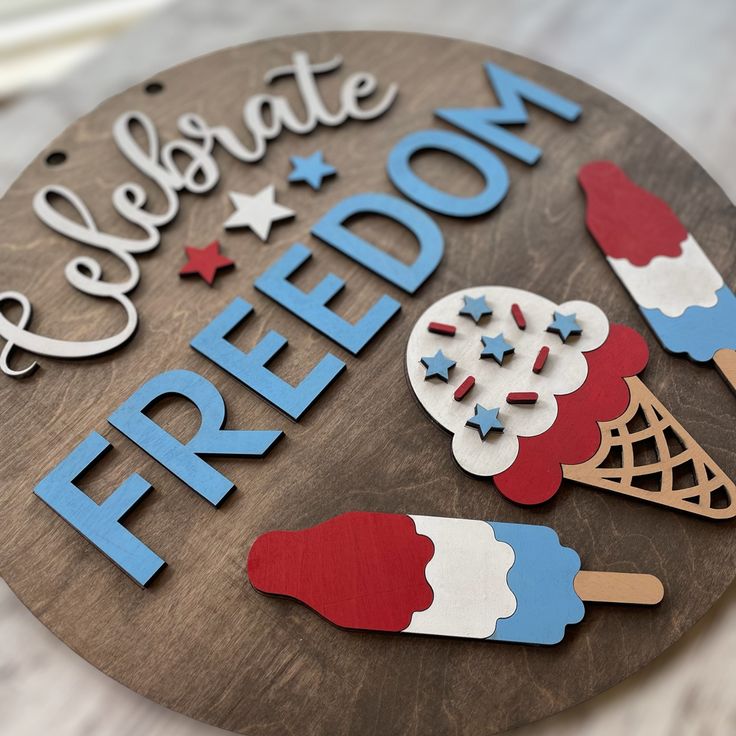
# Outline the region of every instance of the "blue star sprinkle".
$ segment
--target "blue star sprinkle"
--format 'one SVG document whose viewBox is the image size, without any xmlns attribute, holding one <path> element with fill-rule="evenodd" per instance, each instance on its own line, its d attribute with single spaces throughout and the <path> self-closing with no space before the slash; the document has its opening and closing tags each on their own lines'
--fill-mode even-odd
<svg viewBox="0 0 736 736">
<path fill-rule="evenodd" d="M 321 188 L 323 178 L 335 175 L 337 172 L 335 168 L 324 161 L 322 151 L 318 151 L 307 157 L 292 156 L 290 159 L 293 169 L 288 178 L 288 182 L 307 182 L 312 189 L 317 190 Z"/>
<path fill-rule="evenodd" d="M 501 333 L 493 338 L 486 336 L 482 336 L 481 340 L 483 344 L 483 349 L 479 358 L 493 358 L 501 366 L 506 355 L 514 352 L 514 347 L 505 340 L 502 333 Z"/>
<path fill-rule="evenodd" d="M 547 332 L 558 333 L 563 343 L 572 335 L 579 335 L 583 332 L 576 320 L 576 314 L 565 315 L 555 311 L 553 315 L 553 322 L 547 328 Z"/>
<path fill-rule="evenodd" d="M 421 363 L 425 366 L 426 370 L 425 380 L 433 376 L 437 376 L 446 383 L 449 379 L 449 375 L 448 371 L 454 367 L 457 363 L 443 354 L 442 350 L 438 350 L 434 356 L 425 356 L 421 358 Z"/>
<path fill-rule="evenodd" d="M 467 420 L 466 425 L 477 429 L 482 439 L 485 440 L 490 431 L 503 432 L 504 428 L 503 424 L 498 418 L 499 408 L 488 409 L 477 403 L 474 410 L 474 416 Z"/>
<path fill-rule="evenodd" d="M 464 304 L 459 313 L 461 315 L 465 315 L 470 316 L 477 324 L 484 315 L 491 315 L 493 311 L 486 301 L 485 296 L 481 296 L 476 298 L 464 296 Z"/>
</svg>

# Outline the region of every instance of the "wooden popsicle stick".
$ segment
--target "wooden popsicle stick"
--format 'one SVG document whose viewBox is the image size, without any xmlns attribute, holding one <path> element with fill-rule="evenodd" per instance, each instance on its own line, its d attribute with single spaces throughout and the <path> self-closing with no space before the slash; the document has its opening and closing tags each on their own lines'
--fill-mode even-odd
<svg viewBox="0 0 736 736">
<path fill-rule="evenodd" d="M 664 596 L 664 588 L 662 583 L 655 575 L 633 573 L 590 571 L 580 570 L 574 580 L 574 587 L 577 594 L 583 601 L 620 603 L 646 605 L 655 605 L 661 602 Z"/>
<path fill-rule="evenodd" d="M 736 350 L 725 348 L 721 348 L 714 354 L 713 359 L 719 372 L 735 393 L 736 391 Z"/>
</svg>

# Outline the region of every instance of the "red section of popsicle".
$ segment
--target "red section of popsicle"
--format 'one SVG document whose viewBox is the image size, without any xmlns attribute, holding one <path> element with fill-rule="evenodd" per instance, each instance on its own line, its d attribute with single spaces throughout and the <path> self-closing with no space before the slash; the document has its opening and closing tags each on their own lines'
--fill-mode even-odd
<svg viewBox="0 0 736 736">
<path fill-rule="evenodd" d="M 475 378 L 472 376 L 468 376 L 457 388 L 454 393 L 454 399 L 459 402 L 470 390 L 474 386 L 475 382 Z"/>
<path fill-rule="evenodd" d="M 608 339 L 596 350 L 584 353 L 588 366 L 588 374 L 581 388 L 570 394 L 557 396 L 558 414 L 553 426 L 541 435 L 519 438 L 519 451 L 513 463 L 508 469 L 494 477 L 495 485 L 504 496 L 518 503 L 530 505 L 544 502 L 556 493 L 562 482 L 562 464 L 579 464 L 593 457 L 600 444 L 600 431 L 597 421 L 610 421 L 622 415 L 629 403 L 629 389 L 623 377 L 637 375 L 647 365 L 648 351 L 645 341 L 634 329 L 611 323 Z"/>
<path fill-rule="evenodd" d="M 427 609 L 433 601 L 433 592 L 425 577 L 425 567 L 434 554 L 434 545 L 428 537 L 418 534 L 410 516 L 379 513 L 346 513 L 311 528 L 298 531 L 273 531 L 260 536 L 251 547 L 247 564 L 248 575 L 253 586 L 261 592 L 289 596 L 301 601 L 335 624 L 347 628 L 400 631 L 409 625 L 413 613 Z"/>
<path fill-rule="evenodd" d="M 602 250 L 609 256 L 615 258 L 625 258 L 637 266 L 645 266 L 657 255 L 677 257 L 683 252 L 680 245 L 687 237 L 688 233 L 675 214 L 666 203 L 651 193 L 633 183 L 622 170 L 610 161 L 595 161 L 585 165 L 578 171 L 578 179 L 587 196 L 586 225 Z"/>
</svg>

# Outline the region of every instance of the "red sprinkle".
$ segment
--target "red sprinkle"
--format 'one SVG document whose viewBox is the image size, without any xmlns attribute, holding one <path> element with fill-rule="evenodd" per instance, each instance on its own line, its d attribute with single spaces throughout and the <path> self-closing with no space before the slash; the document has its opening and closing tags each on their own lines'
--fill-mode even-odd
<svg viewBox="0 0 736 736">
<path fill-rule="evenodd" d="M 429 332 L 450 336 L 454 336 L 456 332 L 456 326 L 437 322 L 430 322 L 428 328 Z"/>
<path fill-rule="evenodd" d="M 518 304 L 514 303 L 511 307 L 511 312 L 514 319 L 519 329 L 525 330 L 526 326 L 526 321 L 522 311 Z"/>
<path fill-rule="evenodd" d="M 471 390 L 475 383 L 475 378 L 471 375 L 466 378 L 454 392 L 454 400 L 459 401 Z"/>
<path fill-rule="evenodd" d="M 542 370 L 546 362 L 547 358 L 549 354 L 549 347 L 543 346 L 540 350 L 536 358 L 532 369 L 535 374 L 539 374 Z"/>
<path fill-rule="evenodd" d="M 507 394 L 506 401 L 510 404 L 534 404 L 538 399 L 538 394 L 535 392 L 514 392 Z"/>
</svg>

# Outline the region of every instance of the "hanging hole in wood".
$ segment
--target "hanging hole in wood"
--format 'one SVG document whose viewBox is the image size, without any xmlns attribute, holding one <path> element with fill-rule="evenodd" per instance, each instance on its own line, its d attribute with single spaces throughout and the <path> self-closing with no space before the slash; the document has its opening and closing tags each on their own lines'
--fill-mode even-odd
<svg viewBox="0 0 736 736">
<path fill-rule="evenodd" d="M 45 162 L 47 166 L 59 166 L 66 162 L 67 158 L 66 152 L 61 151 L 53 151 L 46 156 Z"/>
<path fill-rule="evenodd" d="M 161 93 L 164 89 L 164 83 L 157 81 L 151 81 L 144 86 L 144 90 L 146 94 L 154 95 Z"/>
</svg>

